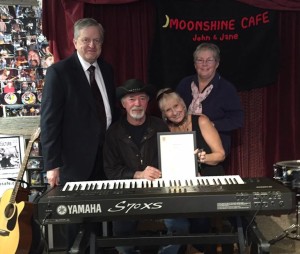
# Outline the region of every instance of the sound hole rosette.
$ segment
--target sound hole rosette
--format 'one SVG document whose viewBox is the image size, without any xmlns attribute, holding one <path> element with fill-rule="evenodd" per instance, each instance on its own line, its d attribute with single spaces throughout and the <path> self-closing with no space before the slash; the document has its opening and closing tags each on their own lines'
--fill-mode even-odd
<svg viewBox="0 0 300 254">
<path fill-rule="evenodd" d="M 296 180 L 299 180 L 300 182 L 300 160 L 292 160 L 290 161 L 284 161 L 278 162 L 273 165 L 274 176 L 273 178 L 277 180 L 283 182 L 281 183 L 289 185 Z"/>
</svg>

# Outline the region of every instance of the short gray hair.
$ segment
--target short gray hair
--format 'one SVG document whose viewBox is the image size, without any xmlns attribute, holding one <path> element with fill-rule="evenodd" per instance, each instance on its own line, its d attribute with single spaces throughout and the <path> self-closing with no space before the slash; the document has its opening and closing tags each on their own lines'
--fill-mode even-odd
<svg viewBox="0 0 300 254">
<path fill-rule="evenodd" d="M 81 30 L 88 27 L 93 26 L 98 27 L 99 29 L 101 43 L 103 43 L 104 39 L 104 30 L 103 26 L 94 19 L 90 18 L 84 18 L 76 21 L 74 25 L 74 39 L 78 39 L 78 38 L 80 34 L 80 30 Z"/>
<path fill-rule="evenodd" d="M 212 51 L 214 55 L 214 60 L 215 58 L 216 62 L 220 62 L 220 50 L 218 46 L 212 43 L 202 43 L 198 45 L 193 54 L 194 63 L 196 61 L 198 53 L 203 50 L 208 50 Z"/>
</svg>

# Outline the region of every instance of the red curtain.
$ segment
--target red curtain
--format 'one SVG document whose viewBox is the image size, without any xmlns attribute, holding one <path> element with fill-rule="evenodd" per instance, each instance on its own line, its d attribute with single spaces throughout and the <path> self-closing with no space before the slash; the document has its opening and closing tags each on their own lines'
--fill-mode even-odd
<svg viewBox="0 0 300 254">
<path fill-rule="evenodd" d="M 300 55 L 299 42 L 300 36 L 298 32 L 300 27 L 300 2 L 295 0 L 275 0 L 271 1 L 255 0 L 239 0 L 243 2 L 258 7 L 279 10 L 280 19 L 279 24 L 279 29 L 281 48 L 281 64 L 278 79 L 275 84 L 264 88 L 240 92 L 241 99 L 245 113 L 245 123 L 243 128 L 234 133 L 233 138 L 232 152 L 228 161 L 228 173 L 241 175 L 243 177 L 273 176 L 273 164 L 280 161 L 300 159 L 299 129 L 300 103 L 298 99 L 300 92 Z M 131 1 L 71 0 L 50 1 L 43 0 L 43 30 L 49 41 L 52 51 L 57 61 L 71 54 L 74 49 L 72 44 L 73 32 L 72 27 L 75 20 L 82 17 L 93 17 L 102 23 L 106 31 L 103 52 L 104 58 L 112 64 L 115 70 L 117 85 L 132 77 L 140 78 L 147 81 L 148 63 L 149 50 L 154 33 L 155 10 L 153 1 L 149 0 Z M 157 113 L 155 105 L 151 104 L 151 111 Z"/>
<path fill-rule="evenodd" d="M 299 30 L 300 26 L 300 11 L 296 12 L 282 12 L 280 16 L 280 23 L 281 51 L 280 72 L 277 81 L 275 85 L 265 89 L 263 101 L 264 133 L 264 141 L 266 166 L 270 168 L 272 162 L 300 159 L 300 102 L 299 98 L 300 92 L 300 48 L 299 50 L 300 40 Z"/>
<path fill-rule="evenodd" d="M 155 13 L 154 6 L 151 1 L 138 1 L 136 2 L 124 5 L 103 5 L 98 8 L 94 8 L 95 5 L 90 4 L 86 4 L 84 16 L 88 17 L 92 17 L 98 20 L 102 24 L 105 29 L 105 40 L 103 46 L 103 57 L 114 66 L 116 74 L 117 85 L 122 84 L 126 79 L 133 78 L 138 78 L 143 80 L 147 80 L 149 46 L 153 37 L 154 27 L 154 21 Z"/>
<path fill-rule="evenodd" d="M 299 0 L 274 0 L 270 1 L 262 0 L 237 0 L 240 2 L 257 7 L 266 9 L 281 10 L 289 10 L 293 11 L 298 10 L 300 9 L 300 4 Z"/>
</svg>

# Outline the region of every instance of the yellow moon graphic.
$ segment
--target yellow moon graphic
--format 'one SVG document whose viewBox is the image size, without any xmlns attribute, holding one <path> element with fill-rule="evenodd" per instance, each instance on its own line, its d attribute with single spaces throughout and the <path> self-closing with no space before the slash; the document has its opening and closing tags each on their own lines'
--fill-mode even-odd
<svg viewBox="0 0 300 254">
<path fill-rule="evenodd" d="M 168 27 L 169 23 L 169 19 L 168 15 L 165 15 L 166 19 L 166 23 L 161 27 L 165 28 Z"/>
</svg>

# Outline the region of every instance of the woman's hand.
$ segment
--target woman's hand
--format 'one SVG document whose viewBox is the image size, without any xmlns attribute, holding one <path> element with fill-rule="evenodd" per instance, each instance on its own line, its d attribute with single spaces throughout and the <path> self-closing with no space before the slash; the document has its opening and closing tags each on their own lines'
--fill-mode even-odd
<svg viewBox="0 0 300 254">
<path fill-rule="evenodd" d="M 197 156 L 197 158 L 198 162 L 203 163 L 205 163 L 206 157 L 206 152 L 202 149 L 197 148 L 194 152 Z"/>
</svg>

